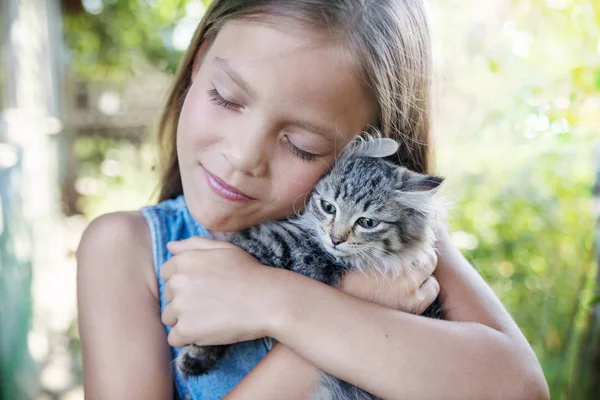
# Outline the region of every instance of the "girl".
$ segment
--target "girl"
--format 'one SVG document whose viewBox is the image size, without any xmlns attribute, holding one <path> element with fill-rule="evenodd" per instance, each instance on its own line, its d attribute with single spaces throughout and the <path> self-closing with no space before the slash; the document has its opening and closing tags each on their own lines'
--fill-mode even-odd
<svg viewBox="0 0 600 400">
<path fill-rule="evenodd" d="M 341 378 L 383 398 L 424 399 L 548 399 L 546 383 L 531 347 L 493 293 L 450 242 L 447 233 L 441 228 L 436 276 L 441 285 L 446 321 L 432 320 L 410 314 L 422 312 L 440 291 L 436 279 L 427 277 L 436 266 L 435 256 L 422 275 L 378 285 L 376 276 L 348 275 L 339 290 L 288 271 L 263 266 L 242 250 L 222 240 L 225 234 L 263 221 L 284 218 L 299 210 L 315 182 L 332 164 L 344 145 L 358 132 L 375 128 L 402 143 L 396 161 L 418 172 L 428 171 L 430 64 L 429 35 L 422 2 L 417 0 L 215 0 L 202 20 L 175 81 L 159 127 L 165 159 L 159 204 L 137 212 L 108 214 L 96 220 L 86 229 L 78 253 L 79 318 L 83 351 L 85 392 L 88 399 L 166 399 L 174 397 L 201 399 L 309 399 L 321 370 Z M 239 342 L 213 373 L 186 381 L 171 369 L 172 356 L 185 344 L 211 345 Z M 277 343 L 271 350 L 264 337 L 273 337 Z"/>
</svg>

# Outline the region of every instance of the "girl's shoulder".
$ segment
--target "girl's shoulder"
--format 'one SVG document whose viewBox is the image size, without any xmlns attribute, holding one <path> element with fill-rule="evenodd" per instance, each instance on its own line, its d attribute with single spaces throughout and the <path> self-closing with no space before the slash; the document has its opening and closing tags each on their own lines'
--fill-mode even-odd
<svg viewBox="0 0 600 400">
<path fill-rule="evenodd" d="M 131 240 L 140 239 L 140 235 L 145 234 L 148 244 L 150 244 L 149 237 L 149 230 L 144 217 L 141 211 L 119 211 L 102 215 L 93 220 L 86 229 L 82 238 L 82 243 L 86 236 L 91 236 L 95 239 L 106 240 L 118 242 L 120 240 Z"/>
<path fill-rule="evenodd" d="M 84 232 L 77 251 L 78 269 L 93 265 L 109 274 L 113 268 L 123 268 L 127 271 L 120 271 L 130 277 L 145 281 L 156 299 L 158 299 L 158 292 L 154 273 L 153 250 L 150 229 L 142 212 L 138 211 L 122 211 L 102 215 L 91 222 Z M 115 257 L 118 262 L 115 266 Z"/>
<path fill-rule="evenodd" d="M 161 300 L 157 281 L 160 268 L 171 256 L 166 247 L 168 242 L 186 239 L 192 236 L 210 237 L 208 231 L 191 216 L 184 197 L 182 195 L 172 199 L 166 200 L 152 206 L 144 207 L 139 211 L 117 212 L 102 215 L 91 222 L 84 232 L 77 252 L 78 270 L 85 269 L 93 275 L 100 274 L 114 274 L 115 279 L 125 278 L 134 284 L 143 283 L 148 287 L 156 300 Z"/>
</svg>

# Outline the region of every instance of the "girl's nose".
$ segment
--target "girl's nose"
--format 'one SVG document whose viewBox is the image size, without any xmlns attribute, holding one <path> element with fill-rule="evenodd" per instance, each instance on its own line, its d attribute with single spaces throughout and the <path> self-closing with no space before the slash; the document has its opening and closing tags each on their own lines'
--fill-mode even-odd
<svg viewBox="0 0 600 400">
<path fill-rule="evenodd" d="M 265 130 L 247 130 L 240 134 L 230 136 L 227 147 L 223 150 L 223 155 L 233 167 L 235 169 L 246 174 L 257 177 L 264 175 L 267 170 L 270 149 L 269 142 L 269 136 Z"/>
</svg>

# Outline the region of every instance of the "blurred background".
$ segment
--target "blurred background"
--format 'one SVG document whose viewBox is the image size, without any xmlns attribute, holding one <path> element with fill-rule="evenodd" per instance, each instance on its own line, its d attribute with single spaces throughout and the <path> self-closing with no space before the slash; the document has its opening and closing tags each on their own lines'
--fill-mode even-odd
<svg viewBox="0 0 600 400">
<path fill-rule="evenodd" d="M 600 312 L 597 245 L 600 235 L 597 217 L 600 210 L 600 48 L 600 0 L 429 0 L 435 43 L 437 84 L 435 119 L 437 172 L 448 177 L 444 193 L 455 202 L 449 222 L 455 242 L 492 287 L 518 323 L 540 358 L 554 399 L 600 399 Z M 76 321 L 75 252 L 86 223 L 103 213 L 136 208 L 155 202 L 156 156 L 153 127 L 177 65 L 209 1 L 185 0 L 0 0 L 0 38 L 2 42 L 0 77 L 0 399 L 82 399 L 80 347 Z"/>
</svg>

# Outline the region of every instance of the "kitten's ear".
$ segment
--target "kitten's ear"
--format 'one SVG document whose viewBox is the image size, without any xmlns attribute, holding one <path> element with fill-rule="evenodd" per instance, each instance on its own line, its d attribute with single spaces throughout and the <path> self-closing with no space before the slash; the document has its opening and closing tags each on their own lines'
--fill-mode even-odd
<svg viewBox="0 0 600 400">
<path fill-rule="evenodd" d="M 401 183 L 398 188 L 401 192 L 435 194 L 439 189 L 445 178 L 433 175 L 422 174 L 410 171 L 404 167 L 399 170 Z"/>
<path fill-rule="evenodd" d="M 358 136 L 351 142 L 347 146 L 344 152 L 345 156 L 359 156 L 366 157 L 383 158 L 394 154 L 397 152 L 399 145 L 395 140 L 388 138 L 374 138 L 370 136 L 362 137 Z"/>
</svg>

